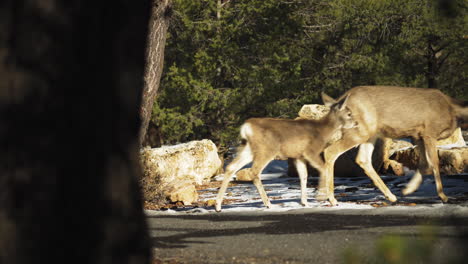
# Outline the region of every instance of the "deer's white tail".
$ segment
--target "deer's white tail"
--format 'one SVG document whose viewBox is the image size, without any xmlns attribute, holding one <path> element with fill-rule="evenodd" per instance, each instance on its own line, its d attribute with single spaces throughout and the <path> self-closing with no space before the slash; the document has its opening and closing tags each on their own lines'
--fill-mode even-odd
<svg viewBox="0 0 468 264">
<path fill-rule="evenodd" d="M 252 124 L 246 123 L 241 126 L 240 133 L 241 137 L 246 140 L 253 135 L 253 131 L 251 125 Z"/>
</svg>

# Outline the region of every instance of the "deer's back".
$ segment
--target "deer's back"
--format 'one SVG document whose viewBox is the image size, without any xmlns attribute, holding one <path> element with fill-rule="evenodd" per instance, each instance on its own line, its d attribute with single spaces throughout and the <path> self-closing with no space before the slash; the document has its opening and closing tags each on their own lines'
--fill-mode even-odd
<svg viewBox="0 0 468 264">
<path fill-rule="evenodd" d="M 434 89 L 413 88 L 386 86 L 363 86 L 356 87 L 347 92 L 350 94 L 348 106 L 353 113 L 353 118 L 371 134 L 377 134 L 382 136 L 395 138 L 411 136 L 417 138 L 426 135 L 438 138 L 448 137 L 456 127 L 456 120 L 454 110 L 450 98 L 438 90 Z"/>
<path fill-rule="evenodd" d="M 297 158 L 301 157 L 305 148 L 324 148 L 320 146 L 321 142 L 318 138 L 320 130 L 318 123 L 310 120 L 294 120 L 284 119 L 262 118 L 251 118 L 245 122 L 244 127 L 247 125 L 250 130 L 246 138 L 253 148 L 259 151 L 264 151 L 271 152 L 282 157 Z"/>
</svg>

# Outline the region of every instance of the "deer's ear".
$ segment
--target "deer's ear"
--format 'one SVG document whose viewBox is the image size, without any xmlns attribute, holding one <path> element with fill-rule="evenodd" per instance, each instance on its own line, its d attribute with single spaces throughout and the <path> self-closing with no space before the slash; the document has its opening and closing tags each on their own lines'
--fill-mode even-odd
<svg viewBox="0 0 468 264">
<path fill-rule="evenodd" d="M 344 110 L 346 108 L 349 96 L 349 94 L 343 99 L 342 99 L 338 102 L 337 103 L 338 106 L 340 111 Z"/>
<path fill-rule="evenodd" d="M 336 103 L 337 101 L 333 98 L 327 95 L 326 93 L 322 92 L 321 95 L 324 105 L 329 106 L 329 107 Z"/>
</svg>

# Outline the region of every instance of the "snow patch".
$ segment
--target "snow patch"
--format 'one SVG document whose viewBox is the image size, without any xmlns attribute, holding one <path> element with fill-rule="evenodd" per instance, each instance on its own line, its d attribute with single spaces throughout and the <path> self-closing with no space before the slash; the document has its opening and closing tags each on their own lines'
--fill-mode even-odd
<svg viewBox="0 0 468 264">
<path fill-rule="evenodd" d="M 405 170 L 405 176 L 394 176 L 386 175 L 380 176 L 388 187 L 398 198 L 397 205 L 391 205 L 368 177 L 361 177 L 335 178 L 335 196 L 338 201 L 338 206 L 330 207 L 329 203 L 316 200 L 318 177 L 309 177 L 307 190 L 308 206 L 304 207 L 300 203 L 300 183 L 298 178 L 286 177 L 287 167 L 287 161 L 275 160 L 270 163 L 261 174 L 263 184 L 273 206 L 269 209 L 265 208 L 255 187 L 251 182 L 236 182 L 236 186 L 230 185 L 227 190 L 221 212 L 231 212 L 235 213 L 246 212 L 271 213 L 286 212 L 300 210 L 301 212 L 314 211 L 326 213 L 369 214 L 396 214 L 419 215 L 431 214 L 436 216 L 457 215 L 468 216 L 468 174 L 449 176 L 442 176 L 444 191 L 452 202 L 448 204 L 443 204 L 437 195 L 433 176 L 423 176 L 423 181 L 419 189 L 410 195 L 404 197 L 401 192 L 409 181 L 415 172 L 411 170 Z M 216 213 L 213 207 L 206 208 L 184 209 L 161 211 L 155 214 L 163 214 L 186 213 L 192 214 L 207 213 Z M 218 188 L 211 188 L 201 191 L 200 196 L 200 202 L 216 199 Z M 219 181 L 224 178 L 220 175 L 215 178 Z"/>
</svg>

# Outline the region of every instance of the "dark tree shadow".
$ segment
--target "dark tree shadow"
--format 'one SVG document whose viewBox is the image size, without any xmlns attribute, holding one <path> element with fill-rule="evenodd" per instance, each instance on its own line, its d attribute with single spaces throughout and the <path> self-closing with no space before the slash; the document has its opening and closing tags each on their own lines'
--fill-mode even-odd
<svg viewBox="0 0 468 264">
<path fill-rule="evenodd" d="M 424 224 L 439 225 L 446 225 L 455 226 L 461 233 L 449 237 L 466 241 L 466 236 L 468 229 L 468 218 L 459 218 L 441 217 L 436 219 L 424 217 L 376 215 L 341 215 L 331 214 L 309 213 L 302 214 L 298 213 L 266 215 L 238 215 L 229 213 L 225 214 L 221 214 L 187 215 L 165 216 L 157 216 L 157 218 L 173 218 L 182 219 L 190 221 L 194 220 L 216 222 L 232 222 L 237 221 L 248 222 L 267 222 L 261 226 L 244 228 L 243 229 L 235 228 L 229 228 L 214 230 L 202 230 L 194 228 L 153 228 L 154 231 L 175 231 L 183 233 L 164 237 L 157 237 L 152 239 L 154 248 L 184 248 L 193 243 L 204 243 L 204 238 L 223 236 L 238 236 L 244 234 L 261 234 L 270 235 L 293 234 L 305 234 L 344 230 L 359 230 L 373 228 L 377 228 L 401 226 L 412 226 Z M 192 239 L 198 239 L 196 242 Z"/>
<path fill-rule="evenodd" d="M 151 1 L 114 1 L 62 0 L 40 1 L 7 0 L 0 3 L 0 248 L 0 263 L 150 263 L 150 243 L 145 222 L 138 183 L 139 172 L 138 153 L 139 108 L 145 59 L 146 35 Z"/>
</svg>

